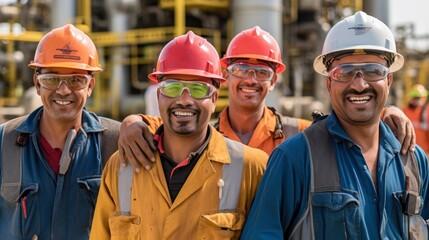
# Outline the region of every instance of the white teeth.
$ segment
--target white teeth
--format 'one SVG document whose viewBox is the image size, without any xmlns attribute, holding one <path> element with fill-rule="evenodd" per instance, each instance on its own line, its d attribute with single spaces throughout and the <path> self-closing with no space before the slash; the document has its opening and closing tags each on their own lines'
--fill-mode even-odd
<svg viewBox="0 0 429 240">
<path fill-rule="evenodd" d="M 57 104 L 62 105 L 67 105 L 71 103 L 70 101 L 57 101 L 59 100 L 55 101 Z"/>
<path fill-rule="evenodd" d="M 175 117 L 176 116 L 189 117 L 190 117 L 194 115 L 193 113 L 189 112 L 174 112 Z"/>
<path fill-rule="evenodd" d="M 242 91 L 248 93 L 253 93 L 258 92 L 254 89 L 241 88 Z"/>
<path fill-rule="evenodd" d="M 370 100 L 371 98 L 370 96 L 367 96 L 363 97 L 350 97 L 349 100 L 354 103 L 364 103 Z"/>
</svg>

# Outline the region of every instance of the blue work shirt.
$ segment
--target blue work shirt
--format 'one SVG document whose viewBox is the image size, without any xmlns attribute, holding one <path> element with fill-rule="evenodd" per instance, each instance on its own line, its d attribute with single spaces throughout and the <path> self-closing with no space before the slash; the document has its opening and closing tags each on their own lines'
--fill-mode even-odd
<svg viewBox="0 0 429 240">
<path fill-rule="evenodd" d="M 400 144 L 385 123 L 380 122 L 380 135 L 377 170 L 377 187 L 375 189 L 371 176 L 360 147 L 352 141 L 341 126 L 333 110 L 326 120 L 326 127 L 332 137 L 338 164 L 338 171 L 343 199 L 332 200 L 330 194 L 316 198 L 312 197 L 313 211 L 313 220 L 316 239 L 401 239 L 406 234 L 403 230 L 405 216 L 398 196 L 405 191 L 405 174 L 400 157 Z M 241 239 L 287 239 L 291 236 L 291 232 L 308 209 L 308 199 L 311 181 L 310 151 L 303 133 L 299 133 L 277 147 L 270 156 L 267 168 L 260 185 L 252 206 L 242 234 Z M 428 168 L 427 157 L 419 146 L 416 150 L 422 183 L 421 194 L 424 200 L 422 215 L 425 219 L 429 219 L 428 190 Z"/>
<path fill-rule="evenodd" d="M 38 126 L 43 106 L 30 114 L 26 120 L 18 127 L 17 131 L 29 134 L 22 153 L 22 185 L 18 202 L 10 203 L 0 196 L 0 239 L 14 240 L 23 239 L 34 239 L 71 240 L 88 239 L 100 183 L 102 168 L 100 145 L 101 132 L 105 129 L 100 123 L 96 115 L 83 110 L 82 119 L 82 125 L 70 149 L 72 158 L 68 171 L 63 175 L 56 175 L 44 157 L 40 145 L 40 130 Z M 3 138 L 1 138 L 0 151 L 9 146 L 2 146 Z M 0 127 L 0 136 L 3 136 L 4 127 Z M 0 153 L 0 164 L 5 160 Z M 0 167 L 0 179 L 3 177 Z"/>
</svg>

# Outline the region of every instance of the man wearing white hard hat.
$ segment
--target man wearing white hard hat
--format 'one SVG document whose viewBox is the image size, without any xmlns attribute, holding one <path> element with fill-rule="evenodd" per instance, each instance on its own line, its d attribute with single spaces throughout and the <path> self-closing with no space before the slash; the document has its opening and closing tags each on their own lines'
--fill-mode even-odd
<svg viewBox="0 0 429 240">
<path fill-rule="evenodd" d="M 331 100 L 332 108 L 330 115 L 316 122 L 303 132 L 286 141 L 273 151 L 269 159 L 267 169 L 260 184 L 242 235 L 242 239 L 416 239 L 427 239 L 427 228 L 424 220 L 429 217 L 428 195 L 429 171 L 427 159 L 423 150 L 417 146 L 415 153 L 400 155 L 400 145 L 392 131 L 379 119 L 386 103 L 393 80 L 392 73 L 400 69 L 404 62 L 403 56 L 397 53 L 392 32 L 386 25 L 377 19 L 362 12 L 358 12 L 336 24 L 327 35 L 322 52 L 314 61 L 314 69 L 319 73 L 326 76 L 326 86 Z"/>
</svg>

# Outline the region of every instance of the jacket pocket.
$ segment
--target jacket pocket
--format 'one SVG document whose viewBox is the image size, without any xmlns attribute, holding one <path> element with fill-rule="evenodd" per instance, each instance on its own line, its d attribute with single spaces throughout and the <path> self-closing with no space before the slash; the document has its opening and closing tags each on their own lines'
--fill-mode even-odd
<svg viewBox="0 0 429 240">
<path fill-rule="evenodd" d="M 82 228 L 89 228 L 91 225 L 95 207 L 99 190 L 100 185 L 101 177 L 100 175 L 93 175 L 95 176 L 90 176 L 77 179 L 77 186 L 78 184 L 77 193 L 77 198 L 75 202 L 76 206 L 76 223 Z"/>
<path fill-rule="evenodd" d="M 245 216 L 243 212 L 220 212 L 216 213 L 210 214 L 205 214 L 201 215 L 198 226 L 198 236 L 201 236 L 201 239 L 206 239 L 204 240 L 213 239 L 219 240 L 226 239 L 238 239 L 241 233 L 245 220 Z"/>
<path fill-rule="evenodd" d="M 141 240 L 140 231 L 141 217 L 134 215 L 129 216 L 123 215 L 118 215 L 116 214 L 109 217 L 109 225 L 111 236 L 111 240 L 121 240 L 126 239 Z"/>
<path fill-rule="evenodd" d="M 338 240 L 343 239 L 361 239 L 360 234 L 360 224 L 359 203 L 356 192 L 324 192 L 320 193 L 312 193 L 313 215 L 313 220 L 315 235 L 318 239 L 334 239 Z"/>
<path fill-rule="evenodd" d="M 19 238 L 25 239 L 29 239 L 35 234 L 39 235 L 41 227 L 41 219 L 39 201 L 39 185 L 36 183 L 23 187 L 19 195 L 19 200 L 15 206 L 15 210 L 13 215 L 12 224 L 12 230 L 13 234 Z"/>
</svg>

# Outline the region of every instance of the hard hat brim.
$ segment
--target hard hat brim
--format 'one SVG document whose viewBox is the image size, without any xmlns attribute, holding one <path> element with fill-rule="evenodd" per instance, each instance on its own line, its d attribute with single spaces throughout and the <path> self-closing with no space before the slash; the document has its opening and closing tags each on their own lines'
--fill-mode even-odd
<svg viewBox="0 0 429 240">
<path fill-rule="evenodd" d="M 404 58 L 401 54 L 394 52 L 388 51 L 384 48 L 375 47 L 370 45 L 363 45 L 359 46 L 352 46 L 354 47 L 340 49 L 334 52 L 330 52 L 325 54 L 322 54 L 316 57 L 313 63 L 313 67 L 316 72 L 322 75 L 327 76 L 328 74 L 326 67 L 324 63 L 324 59 L 326 55 L 331 54 L 337 52 L 346 52 L 348 51 L 353 52 L 358 49 L 366 50 L 379 51 L 380 53 L 384 52 L 389 53 L 394 55 L 394 60 L 390 66 L 389 68 L 389 72 L 392 73 L 397 71 L 403 67 L 404 63 Z"/>
<path fill-rule="evenodd" d="M 154 72 L 148 75 L 149 79 L 155 82 L 159 82 L 158 76 L 163 75 L 161 76 L 170 75 L 183 75 L 199 77 L 204 77 L 219 80 L 220 83 L 223 84 L 226 82 L 226 79 L 216 74 L 211 74 L 207 72 L 202 70 L 188 69 L 175 69 L 177 70 L 173 70 L 164 72 L 157 71 L 159 72 Z"/>
<path fill-rule="evenodd" d="M 40 64 L 32 62 L 28 65 L 28 67 L 33 68 L 65 68 L 76 69 L 94 72 L 101 72 L 104 70 L 100 67 L 94 67 L 86 64 L 76 63 L 66 62 L 68 63 L 60 63 L 62 62 L 57 63 L 45 64 Z"/>
</svg>

